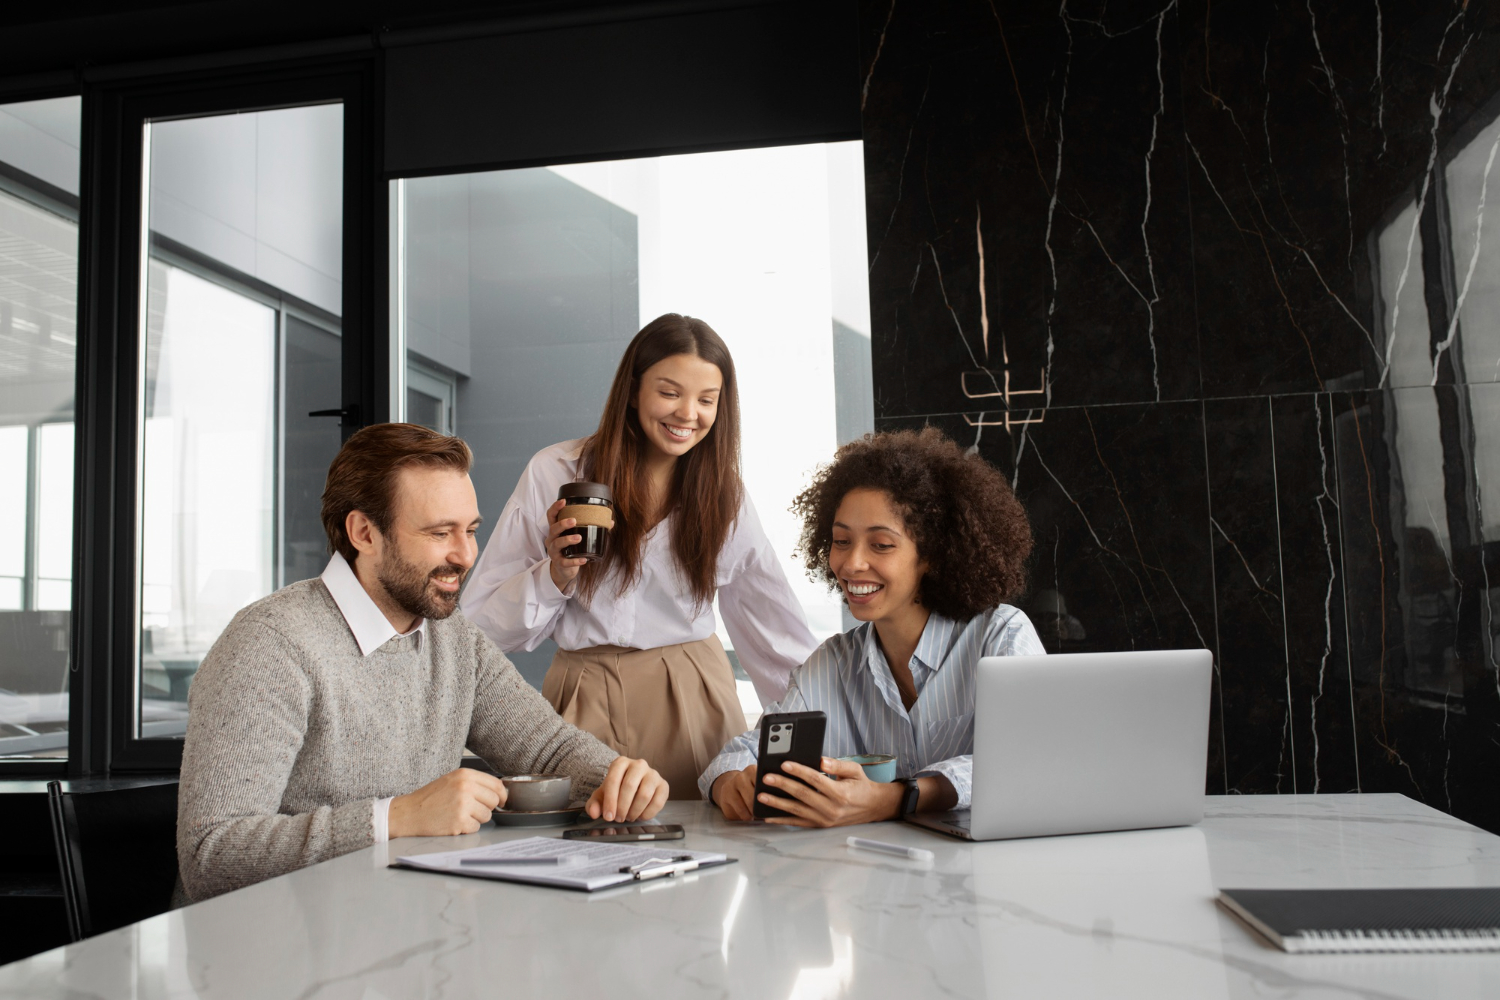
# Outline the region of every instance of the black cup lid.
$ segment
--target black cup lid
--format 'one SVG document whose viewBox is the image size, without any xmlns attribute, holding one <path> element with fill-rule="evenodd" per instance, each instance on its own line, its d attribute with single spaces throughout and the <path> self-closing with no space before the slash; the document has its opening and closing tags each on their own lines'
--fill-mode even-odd
<svg viewBox="0 0 1500 1000">
<path fill-rule="evenodd" d="M 611 488 L 604 484 L 591 482 L 575 482 L 560 486 L 558 493 L 558 499 L 564 499 L 586 497 L 606 500 L 612 503 L 613 499 Z"/>
</svg>

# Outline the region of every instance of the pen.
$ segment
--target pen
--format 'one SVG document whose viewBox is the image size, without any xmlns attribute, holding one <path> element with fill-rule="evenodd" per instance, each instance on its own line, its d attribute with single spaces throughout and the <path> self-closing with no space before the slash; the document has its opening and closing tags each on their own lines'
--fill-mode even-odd
<svg viewBox="0 0 1500 1000">
<path fill-rule="evenodd" d="M 497 856 L 499 857 L 464 858 L 460 860 L 460 865 L 495 865 L 518 866 L 545 865 L 556 865 L 564 863 L 571 856 L 523 856 L 509 857 Z"/>
<path fill-rule="evenodd" d="M 933 852 L 918 848 L 910 848 L 899 845 L 849 835 L 846 842 L 850 848 L 858 848 L 905 858 L 918 861 L 931 861 L 935 858 Z"/>
<path fill-rule="evenodd" d="M 653 858 L 636 865 L 623 867 L 619 870 L 621 874 L 628 874 L 633 876 L 635 880 L 643 881 L 666 876 L 673 876 L 695 870 L 700 866 L 690 853 L 669 858 Z"/>
</svg>

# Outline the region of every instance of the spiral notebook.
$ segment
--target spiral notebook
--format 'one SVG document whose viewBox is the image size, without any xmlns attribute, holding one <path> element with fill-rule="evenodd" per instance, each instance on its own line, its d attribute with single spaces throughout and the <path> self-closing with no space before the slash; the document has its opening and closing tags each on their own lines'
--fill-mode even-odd
<svg viewBox="0 0 1500 1000">
<path fill-rule="evenodd" d="M 1337 952 L 1453 952 L 1500 951 L 1500 887 L 1462 887 L 1456 888 L 1386 889 L 1221 889 L 1218 903 L 1285 951 L 1292 953 Z"/>
</svg>

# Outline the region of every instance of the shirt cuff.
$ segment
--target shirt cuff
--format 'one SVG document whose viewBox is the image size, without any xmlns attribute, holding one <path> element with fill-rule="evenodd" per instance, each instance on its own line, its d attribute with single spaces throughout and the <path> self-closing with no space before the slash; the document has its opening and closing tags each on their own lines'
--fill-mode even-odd
<svg viewBox="0 0 1500 1000">
<path fill-rule="evenodd" d="M 553 579 L 550 570 L 551 561 L 549 557 L 544 559 L 537 565 L 541 578 L 537 585 L 537 595 L 541 606 L 548 608 L 555 608 L 570 600 L 577 588 L 577 577 L 570 581 L 566 589 L 560 590 Z"/>
<path fill-rule="evenodd" d="M 947 779 L 956 792 L 958 800 L 954 809 L 968 809 L 971 803 L 972 775 L 972 756 L 965 756 L 937 762 L 919 771 L 914 777 L 939 776 Z"/>
<path fill-rule="evenodd" d="M 389 841 L 389 815 L 390 807 L 394 797 L 389 797 L 374 801 L 373 807 L 373 831 L 375 844 L 382 844 Z"/>
<path fill-rule="evenodd" d="M 700 792 L 704 799 L 712 803 L 711 790 L 714 783 L 720 776 L 728 772 L 742 770 L 756 762 L 756 754 L 738 751 L 719 755 L 713 760 L 699 779 L 698 783 Z"/>
</svg>

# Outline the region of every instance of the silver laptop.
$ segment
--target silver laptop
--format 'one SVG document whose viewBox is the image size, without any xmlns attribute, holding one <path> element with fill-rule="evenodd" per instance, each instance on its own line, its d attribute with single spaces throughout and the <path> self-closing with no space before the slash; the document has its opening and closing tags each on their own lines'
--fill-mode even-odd
<svg viewBox="0 0 1500 1000">
<path fill-rule="evenodd" d="M 1202 820 L 1212 668 L 1212 653 L 1203 649 L 993 657 L 979 660 L 977 680 L 971 809 L 909 817 L 914 823 L 974 841 L 1189 825 Z"/>
</svg>

